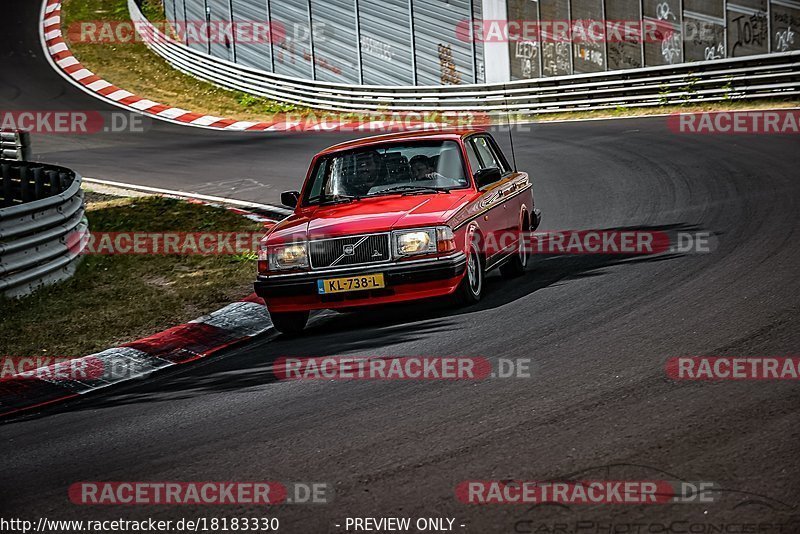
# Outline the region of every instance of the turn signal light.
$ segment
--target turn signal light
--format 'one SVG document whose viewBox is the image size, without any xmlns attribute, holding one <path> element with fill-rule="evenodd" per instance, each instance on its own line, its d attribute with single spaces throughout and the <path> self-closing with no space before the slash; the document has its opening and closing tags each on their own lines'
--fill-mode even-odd
<svg viewBox="0 0 800 534">
<path fill-rule="evenodd" d="M 268 260 L 268 253 L 265 245 L 261 244 L 258 249 L 257 268 L 258 274 L 268 274 L 269 269 Z"/>
<path fill-rule="evenodd" d="M 456 250 L 456 244 L 454 234 L 450 227 L 437 227 L 437 249 L 439 253 L 452 252 Z"/>
</svg>

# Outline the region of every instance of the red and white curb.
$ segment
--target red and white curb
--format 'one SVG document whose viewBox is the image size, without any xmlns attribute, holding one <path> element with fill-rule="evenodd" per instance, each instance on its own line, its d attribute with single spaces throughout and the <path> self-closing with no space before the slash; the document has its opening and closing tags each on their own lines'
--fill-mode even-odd
<svg viewBox="0 0 800 534">
<path fill-rule="evenodd" d="M 172 122 L 200 127 L 241 131 L 250 130 L 268 130 L 276 125 L 271 123 L 241 121 L 208 115 L 204 115 L 158 103 L 136 95 L 101 78 L 85 67 L 74 57 L 63 38 L 61 26 L 61 0 L 45 0 L 42 12 L 41 33 L 45 52 L 52 62 L 65 77 L 89 93 L 116 104 L 129 110 Z"/>
<path fill-rule="evenodd" d="M 289 119 L 278 114 L 270 121 L 251 122 L 201 114 L 180 108 L 168 106 L 137 95 L 114 85 L 98 76 L 84 66 L 73 56 L 62 34 L 61 21 L 61 0 L 45 0 L 42 11 L 41 22 L 41 39 L 45 53 L 56 70 L 69 81 L 89 94 L 128 110 L 169 122 L 208 129 L 238 131 L 311 132 L 342 131 L 372 131 L 385 128 L 385 121 L 369 121 L 314 119 L 307 120 Z M 419 120 L 405 123 L 411 128 L 428 127 L 431 123 Z"/>
<path fill-rule="evenodd" d="M 0 418 L 9 415 L 66 400 L 120 383 L 145 377 L 154 371 L 204 358 L 226 348 L 264 333 L 273 326 L 263 299 L 253 293 L 247 297 L 192 321 L 150 336 L 71 361 L 72 368 L 83 369 L 85 373 L 72 373 L 76 376 L 58 376 L 44 368 L 34 370 L 30 376 L 0 380 Z M 216 204 L 197 199 L 185 199 L 190 202 L 223 208 L 263 224 L 265 229 L 276 223 L 273 219 L 238 208 Z"/>
<path fill-rule="evenodd" d="M 185 324 L 173 327 L 160 333 L 74 360 L 71 365 L 86 372 L 67 377 L 57 377 L 41 368 L 33 372 L 33 376 L 0 381 L 0 417 L 9 415 L 66 400 L 124 382 L 145 377 L 155 371 L 207 357 L 223 349 L 254 337 L 269 330 L 272 324 L 263 300 L 253 294 L 247 298 Z"/>
</svg>

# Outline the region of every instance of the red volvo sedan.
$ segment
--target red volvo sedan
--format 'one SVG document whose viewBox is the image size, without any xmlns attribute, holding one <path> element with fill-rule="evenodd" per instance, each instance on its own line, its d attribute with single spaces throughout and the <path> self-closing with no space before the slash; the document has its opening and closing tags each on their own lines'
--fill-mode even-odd
<svg viewBox="0 0 800 534">
<path fill-rule="evenodd" d="M 535 209 L 530 176 L 511 167 L 490 133 L 478 130 L 450 132 L 420 132 L 384 135 L 343 143 L 320 152 L 313 159 L 301 191 L 283 192 L 281 201 L 295 212 L 270 230 L 260 244 L 255 292 L 265 300 L 275 328 L 284 333 L 298 333 L 305 327 L 310 310 L 354 308 L 451 295 L 464 305 L 480 301 L 485 273 L 499 267 L 504 276 L 513 277 L 523 273 L 528 261 L 528 249 L 520 235 L 539 226 L 540 212 Z"/>
</svg>

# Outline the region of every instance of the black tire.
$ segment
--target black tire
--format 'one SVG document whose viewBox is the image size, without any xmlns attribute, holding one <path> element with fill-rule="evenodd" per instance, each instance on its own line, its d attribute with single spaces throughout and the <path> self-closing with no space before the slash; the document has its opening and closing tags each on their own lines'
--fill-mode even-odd
<svg viewBox="0 0 800 534">
<path fill-rule="evenodd" d="M 527 246 L 524 237 L 521 237 L 518 245 L 518 249 L 511 258 L 504 264 L 500 266 L 501 275 L 505 278 L 513 278 L 518 277 L 524 274 L 528 264 L 529 256 Z"/>
<path fill-rule="evenodd" d="M 470 305 L 479 302 L 482 296 L 484 284 L 484 274 L 483 263 L 477 243 L 473 241 L 467 258 L 466 272 L 464 277 L 455 294 L 457 304 L 464 306 Z"/>
<path fill-rule="evenodd" d="M 270 312 L 270 316 L 274 327 L 281 333 L 289 335 L 296 335 L 303 331 L 307 323 L 309 315 L 309 312 Z"/>
</svg>

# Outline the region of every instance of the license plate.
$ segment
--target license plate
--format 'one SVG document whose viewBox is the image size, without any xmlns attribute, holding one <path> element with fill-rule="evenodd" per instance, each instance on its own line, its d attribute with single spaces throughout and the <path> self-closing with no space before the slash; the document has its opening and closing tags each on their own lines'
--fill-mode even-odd
<svg viewBox="0 0 800 534">
<path fill-rule="evenodd" d="M 385 288 L 384 276 L 381 272 L 380 274 L 373 274 L 349 277 L 318 280 L 317 282 L 319 294 L 326 294 L 366 290 L 381 288 Z"/>
</svg>

